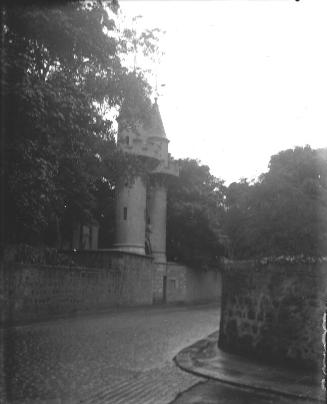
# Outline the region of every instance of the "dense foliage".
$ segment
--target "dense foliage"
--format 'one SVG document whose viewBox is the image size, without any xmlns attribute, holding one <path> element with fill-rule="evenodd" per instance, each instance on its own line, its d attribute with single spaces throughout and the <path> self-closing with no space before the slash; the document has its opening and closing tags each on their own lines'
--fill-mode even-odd
<svg viewBox="0 0 327 404">
<path fill-rule="evenodd" d="M 149 98 L 149 87 L 140 72 L 129 72 L 122 64 L 124 52 L 128 52 L 129 39 L 116 29 L 113 13 L 117 10 L 117 2 L 72 2 L 59 6 L 8 6 L 3 9 L 2 39 L 3 37 L 1 84 L 3 107 L 3 169 L 0 174 L 5 198 L 5 242 L 25 242 L 35 244 L 44 242 L 51 245 L 60 245 L 60 236 L 69 237 L 75 223 L 88 223 L 96 219 L 112 228 L 112 191 L 117 172 L 123 159 L 116 155 L 114 135 L 112 120 L 103 118 L 105 113 L 120 106 L 123 100 L 129 97 L 145 100 Z"/>
<path fill-rule="evenodd" d="M 210 174 L 209 167 L 200 164 L 195 160 L 185 159 L 179 161 L 180 167 L 180 176 L 172 179 L 169 185 L 167 213 L 167 255 L 169 260 L 180 261 L 198 267 L 206 267 L 216 265 L 219 259 L 224 252 L 223 241 L 220 224 L 223 212 L 224 187 L 223 182 Z"/>
<path fill-rule="evenodd" d="M 224 220 L 224 228 L 230 240 L 230 249 L 232 256 L 240 258 L 287 255 L 319 256 L 327 254 L 327 149 L 313 150 L 308 146 L 283 151 L 271 157 L 269 171 L 265 174 L 261 175 L 258 181 L 250 184 L 245 180 L 230 185 L 227 190 L 226 197 L 226 214 Z"/>
</svg>

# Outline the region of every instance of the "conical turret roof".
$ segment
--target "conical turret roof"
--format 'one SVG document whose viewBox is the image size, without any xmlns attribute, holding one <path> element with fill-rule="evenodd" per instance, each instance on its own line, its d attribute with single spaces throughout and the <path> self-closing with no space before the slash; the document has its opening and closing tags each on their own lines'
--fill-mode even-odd
<svg viewBox="0 0 327 404">
<path fill-rule="evenodd" d="M 124 102 L 121 108 L 118 119 L 120 129 L 124 128 L 120 125 L 125 121 L 124 127 L 131 126 L 138 129 L 138 134 L 142 134 L 147 137 L 159 137 L 166 139 L 166 135 L 159 108 L 157 101 L 155 98 L 155 101 L 150 109 L 144 108 L 142 110 L 138 104 L 134 104 L 130 102 Z"/>
<path fill-rule="evenodd" d="M 157 98 L 155 98 L 155 101 L 152 107 L 151 112 L 150 122 L 150 126 L 149 130 L 151 131 L 153 136 L 157 136 L 166 138 L 166 135 L 159 108 L 157 101 Z"/>
</svg>

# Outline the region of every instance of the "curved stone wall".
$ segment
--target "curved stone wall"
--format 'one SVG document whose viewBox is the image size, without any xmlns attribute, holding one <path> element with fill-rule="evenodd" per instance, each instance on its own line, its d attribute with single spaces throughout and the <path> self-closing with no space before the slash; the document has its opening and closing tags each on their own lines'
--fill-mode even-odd
<svg viewBox="0 0 327 404">
<path fill-rule="evenodd" d="M 146 202 L 146 186 L 142 178 L 138 177 L 128 183 L 124 183 L 123 181 L 117 186 L 116 193 L 116 230 L 115 243 L 114 247 L 121 251 L 141 254 L 145 255 L 145 228 L 146 224 L 145 220 Z"/>
<path fill-rule="evenodd" d="M 302 366 L 321 368 L 323 360 L 322 329 L 323 315 L 326 307 L 327 285 L 327 262 L 305 263 L 291 263 L 287 262 L 263 264 L 257 261 L 244 261 L 228 263 L 223 270 L 222 279 L 222 305 L 219 344 L 220 348 L 227 351 L 280 363 L 298 364 Z"/>
</svg>

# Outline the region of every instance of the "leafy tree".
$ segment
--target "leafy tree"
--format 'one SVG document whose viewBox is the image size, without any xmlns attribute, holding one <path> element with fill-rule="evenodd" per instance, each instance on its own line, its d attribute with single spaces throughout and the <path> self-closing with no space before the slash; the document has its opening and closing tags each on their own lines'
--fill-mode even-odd
<svg viewBox="0 0 327 404">
<path fill-rule="evenodd" d="M 251 253 L 252 243 L 250 222 L 251 216 L 251 193 L 252 189 L 251 185 L 246 179 L 242 179 L 239 183 L 234 182 L 226 189 L 225 210 L 222 220 L 222 225 L 229 240 L 229 247 L 228 251 L 230 256 L 243 256 Z"/>
<path fill-rule="evenodd" d="M 245 182 L 231 184 L 228 189 L 226 201 L 227 209 L 224 223 L 224 227 L 231 241 L 234 256 L 240 258 L 258 256 L 298 255 L 314 256 L 327 254 L 327 149 L 313 150 L 308 146 L 283 151 L 271 157 L 269 170 L 266 174 L 262 174 L 257 182 L 252 184 Z"/>
<path fill-rule="evenodd" d="M 217 264 L 219 258 L 224 252 L 220 222 L 223 208 L 224 192 L 223 182 L 210 174 L 209 167 L 200 164 L 195 160 L 185 159 L 179 161 L 180 165 L 180 176 L 172 179 L 169 186 L 167 212 L 167 255 L 169 260 L 177 260 L 198 267 L 206 267 Z"/>
<path fill-rule="evenodd" d="M 102 220 L 106 211 L 106 203 L 110 204 L 116 173 L 114 167 L 120 167 L 116 162 L 113 120 L 103 118 L 104 113 L 113 108 L 119 108 L 125 98 L 135 96 L 135 91 L 139 92 L 139 98 L 147 99 L 150 90 L 141 73 L 130 72 L 121 63 L 124 39 L 117 31 L 112 13 L 117 9 L 117 2 L 90 1 L 86 2 L 71 2 L 61 6 L 23 5 L 19 7 L 9 6 L 3 9 L 2 35 L 3 39 L 1 83 L 4 117 L 3 127 L 5 135 L 3 157 L 3 169 L 1 174 L 5 197 L 5 238 L 7 242 L 58 243 L 58 234 L 69 235 L 75 223 L 89 222 L 95 219 Z"/>
</svg>

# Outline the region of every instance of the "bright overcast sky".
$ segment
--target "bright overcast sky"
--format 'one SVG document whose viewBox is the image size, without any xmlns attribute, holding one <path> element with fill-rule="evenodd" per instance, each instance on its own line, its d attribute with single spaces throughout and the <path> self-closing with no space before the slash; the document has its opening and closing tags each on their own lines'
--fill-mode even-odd
<svg viewBox="0 0 327 404">
<path fill-rule="evenodd" d="M 314 148 L 327 147 L 327 0 L 270 0 L 154 1 L 120 1 L 122 11 L 130 15 L 143 15 L 143 25 L 149 28 L 157 27 L 167 31 L 159 46 L 165 52 L 158 70 L 158 82 L 166 85 L 160 92 L 159 104 L 167 136 L 170 140 L 169 149 L 174 158 L 196 158 L 210 167 L 212 174 L 225 180 L 227 184 L 242 177 L 251 179 L 268 170 L 270 156 L 288 148 L 309 144 Z"/>
</svg>

